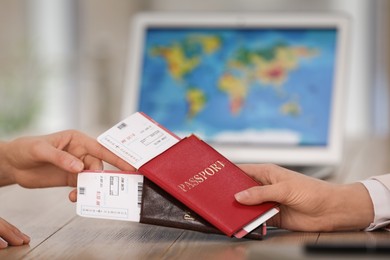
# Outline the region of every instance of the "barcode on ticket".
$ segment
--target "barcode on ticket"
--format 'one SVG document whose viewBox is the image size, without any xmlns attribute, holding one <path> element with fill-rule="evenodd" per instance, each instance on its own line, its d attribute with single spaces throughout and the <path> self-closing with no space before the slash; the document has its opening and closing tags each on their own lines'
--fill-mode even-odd
<svg viewBox="0 0 390 260">
<path fill-rule="evenodd" d="M 78 190 L 79 190 L 78 194 L 80 195 L 84 195 L 85 193 L 85 187 L 79 187 Z"/>
<path fill-rule="evenodd" d="M 138 182 L 138 207 L 141 208 L 142 200 L 143 183 L 144 182 Z"/>
<path fill-rule="evenodd" d="M 121 130 L 122 129 L 128 126 L 126 125 L 128 124 L 121 122 L 123 123 L 121 123 L 116 127 Z"/>
</svg>

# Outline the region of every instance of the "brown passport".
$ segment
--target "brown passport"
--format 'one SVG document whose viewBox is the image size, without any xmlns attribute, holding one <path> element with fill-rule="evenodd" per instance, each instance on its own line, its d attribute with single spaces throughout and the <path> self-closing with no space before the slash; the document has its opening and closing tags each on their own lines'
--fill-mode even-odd
<svg viewBox="0 0 390 260">
<path fill-rule="evenodd" d="M 144 178 L 143 188 L 142 192 L 141 213 L 140 223 L 143 223 L 191 230 L 206 233 L 223 234 L 222 232 L 213 226 L 179 201 L 145 177 Z M 263 238 L 263 224 L 245 236 L 245 238 L 260 240 Z"/>
</svg>

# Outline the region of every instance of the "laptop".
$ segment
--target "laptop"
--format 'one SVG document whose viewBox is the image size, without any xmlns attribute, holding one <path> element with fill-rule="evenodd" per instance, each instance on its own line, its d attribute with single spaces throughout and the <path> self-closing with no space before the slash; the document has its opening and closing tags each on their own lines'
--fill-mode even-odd
<svg viewBox="0 0 390 260">
<path fill-rule="evenodd" d="M 344 15 L 336 14 L 240 13 L 139 13 L 132 22 L 128 62 L 123 99 L 122 119 L 136 111 L 142 111 L 181 137 L 194 133 L 232 161 L 236 163 L 274 163 L 310 175 L 321 178 L 331 175 L 342 160 L 343 124 L 349 21 Z"/>
</svg>

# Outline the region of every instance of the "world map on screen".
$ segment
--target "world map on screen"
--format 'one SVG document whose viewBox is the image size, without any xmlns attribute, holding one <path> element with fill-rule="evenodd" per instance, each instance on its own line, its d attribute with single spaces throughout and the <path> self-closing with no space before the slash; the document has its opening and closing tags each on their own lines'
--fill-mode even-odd
<svg viewBox="0 0 390 260">
<path fill-rule="evenodd" d="M 157 29 L 149 29 L 145 39 L 139 109 L 144 112 L 169 129 L 182 136 L 195 133 L 207 141 L 239 143 L 259 143 L 273 145 L 326 145 L 328 140 L 331 100 L 333 87 L 336 45 L 336 31 L 331 29 L 256 29 L 235 30 L 231 29 Z"/>
</svg>

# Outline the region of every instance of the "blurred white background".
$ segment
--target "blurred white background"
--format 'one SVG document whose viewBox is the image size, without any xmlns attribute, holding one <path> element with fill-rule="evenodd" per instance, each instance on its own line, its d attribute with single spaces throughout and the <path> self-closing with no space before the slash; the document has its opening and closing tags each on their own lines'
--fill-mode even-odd
<svg viewBox="0 0 390 260">
<path fill-rule="evenodd" d="M 346 132 L 349 137 L 360 137 L 389 134 L 389 87 L 390 1 L 384 0 L 242 0 L 114 0 L 110 1 L 98 0 L 0 0 L 0 138 L 10 138 L 23 134 L 38 134 L 71 128 L 82 130 L 92 135 L 96 135 L 119 120 L 126 66 L 131 18 L 135 13 L 144 11 L 163 12 L 204 11 L 237 12 L 277 12 L 281 11 L 302 12 L 330 12 L 341 11 L 353 20 L 353 29 L 350 48 L 348 84 L 347 113 L 345 125 Z"/>
</svg>

